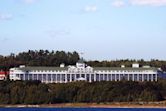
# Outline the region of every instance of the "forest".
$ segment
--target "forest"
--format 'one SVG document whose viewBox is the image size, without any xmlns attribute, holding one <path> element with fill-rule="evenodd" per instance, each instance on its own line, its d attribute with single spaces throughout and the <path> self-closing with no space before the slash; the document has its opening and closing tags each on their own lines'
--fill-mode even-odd
<svg viewBox="0 0 166 111">
<path fill-rule="evenodd" d="M 11 53 L 10 55 L 6 56 L 0 55 L 0 70 L 9 70 L 9 68 L 14 67 L 16 67 L 20 65 L 33 66 L 58 66 L 62 63 L 64 63 L 66 65 L 75 65 L 75 64 L 80 58 L 80 56 L 78 52 L 74 51 L 75 52 L 56 51 L 52 50 L 53 51 L 45 50 L 30 50 L 26 52 L 21 52 L 17 54 Z M 140 60 L 128 59 L 124 59 L 126 60 L 115 60 L 97 61 L 99 60 L 87 61 L 85 59 L 85 63 L 93 67 L 121 67 L 119 66 L 124 65 L 127 67 L 131 67 L 132 63 L 134 63 L 136 62 L 140 64 L 140 66 L 147 65 L 152 66 L 150 67 L 155 67 L 162 68 L 165 72 L 166 70 L 166 61 L 162 60 L 152 59 L 150 61 L 146 61 L 142 59 Z"/>
<path fill-rule="evenodd" d="M 88 83 L 90 82 L 76 82 L 56 84 L 55 83 L 47 84 L 42 83 L 39 81 L 12 81 L 6 80 L 8 81 L 0 81 L 0 104 L 46 104 L 67 103 L 96 103 L 117 102 L 147 102 L 160 101 L 166 99 L 166 80 L 160 80 L 157 82 L 139 82 L 125 81 L 113 82 L 109 81 L 97 82 Z"/>
<path fill-rule="evenodd" d="M 38 51 L 39 50 L 32 51 L 34 50 L 30 50 L 26 52 L 22 52 L 18 54 L 11 53 L 9 56 L 4 56 L 0 55 L 0 69 L 7 70 L 12 67 L 16 67 L 20 65 L 33 66 L 58 66 L 62 63 L 64 63 L 66 65 L 74 65 L 79 59 L 79 55 L 78 53 L 74 51 L 74 52 L 57 51 L 40 50 Z"/>
</svg>

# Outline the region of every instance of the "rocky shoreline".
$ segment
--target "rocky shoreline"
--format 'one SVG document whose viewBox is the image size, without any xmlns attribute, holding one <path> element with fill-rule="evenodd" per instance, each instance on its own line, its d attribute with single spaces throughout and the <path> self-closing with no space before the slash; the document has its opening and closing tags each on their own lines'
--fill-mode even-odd
<svg viewBox="0 0 166 111">
<path fill-rule="evenodd" d="M 27 108 L 25 107 L 34 108 L 166 108 L 166 101 L 162 102 L 147 102 L 149 103 L 145 102 L 133 103 L 132 102 L 130 103 L 122 102 L 118 103 L 120 102 L 110 103 L 70 103 L 54 104 L 49 104 L 33 105 L 26 105 L 22 104 L 14 105 L 0 105 L 0 107 L 7 108 Z"/>
</svg>

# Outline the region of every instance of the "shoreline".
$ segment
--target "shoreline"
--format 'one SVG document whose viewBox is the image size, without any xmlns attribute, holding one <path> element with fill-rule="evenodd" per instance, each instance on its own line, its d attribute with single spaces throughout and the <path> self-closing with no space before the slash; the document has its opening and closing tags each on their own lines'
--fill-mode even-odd
<svg viewBox="0 0 166 111">
<path fill-rule="evenodd" d="M 162 108 L 166 109 L 166 102 L 158 102 L 142 103 L 131 103 L 121 102 L 118 102 L 114 103 L 98 103 L 100 104 L 96 103 L 69 103 L 53 104 L 48 104 L 32 105 L 26 105 L 22 104 L 14 105 L 0 105 L 0 108 Z"/>
</svg>

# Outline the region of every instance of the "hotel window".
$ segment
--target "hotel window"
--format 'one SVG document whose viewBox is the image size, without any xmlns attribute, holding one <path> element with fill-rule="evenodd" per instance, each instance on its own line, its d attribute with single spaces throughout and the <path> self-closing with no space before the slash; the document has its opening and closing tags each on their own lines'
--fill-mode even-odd
<svg viewBox="0 0 166 111">
<path fill-rule="evenodd" d="M 38 80 L 42 81 L 42 74 L 38 74 Z"/>
<path fill-rule="evenodd" d="M 119 81 L 119 74 L 116 74 L 116 80 Z"/>
<path fill-rule="evenodd" d="M 75 74 L 72 74 L 71 77 L 72 81 L 76 80 L 75 79 Z"/>
<path fill-rule="evenodd" d="M 85 78 L 85 74 L 81 74 L 81 77 L 84 78 Z"/>
<path fill-rule="evenodd" d="M 134 74 L 129 74 L 129 80 L 132 81 L 133 75 Z"/>
<path fill-rule="evenodd" d="M 108 74 L 108 81 L 111 81 L 111 74 Z"/>
<path fill-rule="evenodd" d="M 24 75 L 22 74 L 20 74 L 20 79 L 23 80 L 24 79 Z"/>
<path fill-rule="evenodd" d="M 112 74 L 112 81 L 115 81 L 115 74 Z"/>
<path fill-rule="evenodd" d="M 60 74 L 57 74 L 57 81 L 60 81 Z"/>
<path fill-rule="evenodd" d="M 46 81 L 46 74 L 43 74 L 43 81 Z"/>
<path fill-rule="evenodd" d="M 47 82 L 48 81 L 52 82 L 51 81 L 51 74 L 48 74 Z"/>
<path fill-rule="evenodd" d="M 125 80 L 128 80 L 128 74 L 125 74 L 124 77 Z"/>
<path fill-rule="evenodd" d="M 144 74 L 144 81 L 147 81 L 147 74 Z"/>
<path fill-rule="evenodd" d="M 65 74 L 62 74 L 62 81 L 65 82 Z M 73 77 L 73 73 L 72 76 Z M 74 78 L 72 78 L 72 79 L 73 79 Z"/>
<path fill-rule="evenodd" d="M 142 81 L 142 74 L 139 74 L 139 81 Z"/>
<path fill-rule="evenodd" d="M 103 74 L 100 74 L 100 81 L 101 81 L 105 80 L 103 78 Z"/>
<path fill-rule="evenodd" d="M 86 80 L 89 81 L 90 81 L 89 74 L 86 75 Z"/>
<path fill-rule="evenodd" d="M 30 80 L 34 80 L 34 74 L 32 74 L 32 79 Z"/>
<path fill-rule="evenodd" d="M 67 80 L 69 83 L 70 79 L 70 74 L 67 74 Z"/>
<path fill-rule="evenodd" d="M 153 79 L 155 82 L 156 78 L 156 74 L 153 74 Z"/>
<path fill-rule="evenodd" d="M 137 74 L 134 74 L 134 81 L 137 81 Z"/>
<path fill-rule="evenodd" d="M 34 80 L 37 80 L 37 74 L 34 74 L 34 78 L 33 76 Z"/>
<path fill-rule="evenodd" d="M 56 79 L 56 74 L 52 74 L 52 79 L 55 83 Z"/>
<path fill-rule="evenodd" d="M 91 74 L 91 80 L 93 83 L 94 79 L 94 74 Z"/>
<path fill-rule="evenodd" d="M 104 74 L 104 80 L 107 81 L 107 74 Z"/>
<path fill-rule="evenodd" d="M 124 78 L 123 74 L 120 74 L 120 80 L 123 80 Z"/>
<path fill-rule="evenodd" d="M 29 80 L 32 80 L 32 74 L 29 74 Z"/>
<path fill-rule="evenodd" d="M 25 80 L 28 80 L 28 74 L 25 74 Z"/>
<path fill-rule="evenodd" d="M 149 81 L 152 81 L 152 77 L 151 79 L 152 76 L 153 75 L 149 74 Z"/>
<path fill-rule="evenodd" d="M 76 77 L 77 79 L 80 78 L 80 74 L 76 74 Z"/>
<path fill-rule="evenodd" d="M 99 81 L 99 74 L 96 74 L 96 81 Z"/>
<path fill-rule="evenodd" d="M 16 74 L 16 77 L 19 77 L 19 74 Z"/>
</svg>

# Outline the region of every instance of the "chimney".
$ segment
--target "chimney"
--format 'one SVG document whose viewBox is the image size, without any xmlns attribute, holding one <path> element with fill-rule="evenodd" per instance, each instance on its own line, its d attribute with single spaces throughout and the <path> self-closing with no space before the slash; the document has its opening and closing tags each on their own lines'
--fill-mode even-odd
<svg viewBox="0 0 166 111">
<path fill-rule="evenodd" d="M 64 68 L 65 66 L 64 62 L 63 64 L 62 62 L 60 65 L 60 68 Z"/>
</svg>

